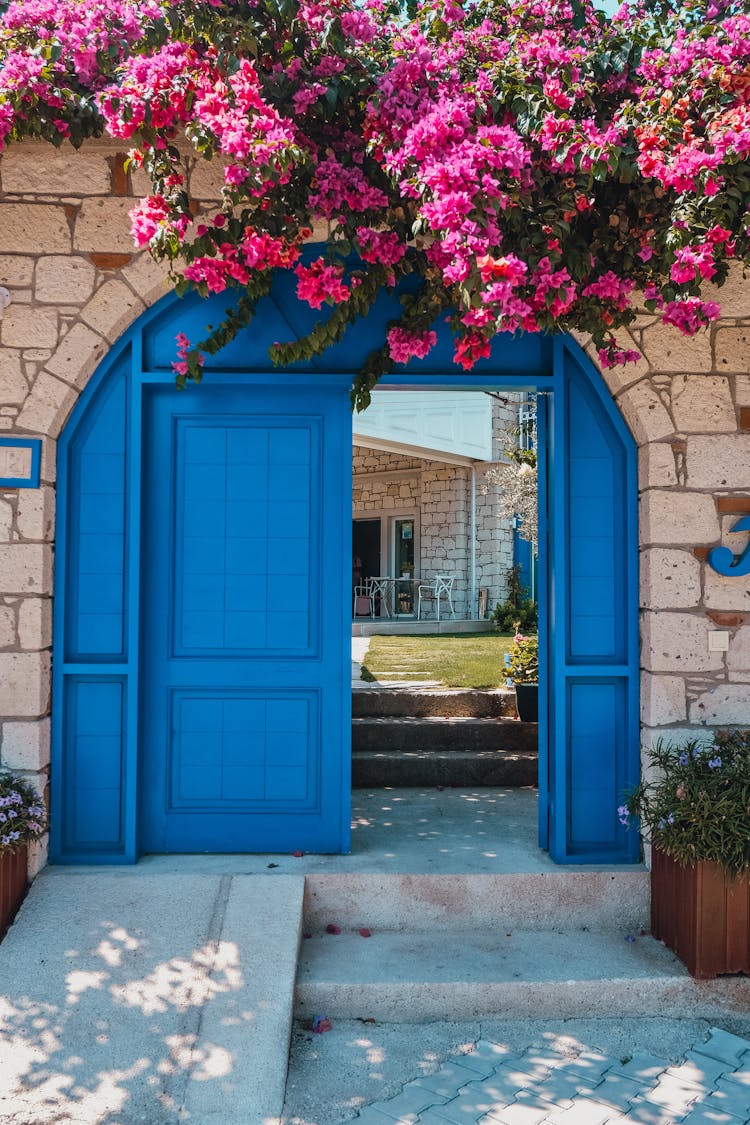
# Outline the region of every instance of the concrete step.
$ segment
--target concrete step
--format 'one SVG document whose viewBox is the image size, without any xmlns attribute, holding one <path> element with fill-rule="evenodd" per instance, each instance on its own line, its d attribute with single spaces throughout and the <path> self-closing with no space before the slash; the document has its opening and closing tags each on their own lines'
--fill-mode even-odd
<svg viewBox="0 0 750 1125">
<path fill-rule="evenodd" d="M 490 690 L 461 689 L 427 690 L 416 688 L 391 689 L 370 687 L 354 689 L 352 695 L 352 714 L 356 718 L 409 717 L 413 718 L 458 716 L 482 718 L 512 718 L 516 715 L 514 691 L 506 689 Z"/>
<path fill-rule="evenodd" d="M 310 873 L 306 874 L 303 916 L 303 931 L 321 934 L 330 922 L 350 932 L 364 926 L 378 932 L 428 931 L 434 934 L 464 934 L 471 931 L 506 930 L 609 929 L 636 935 L 650 924 L 650 877 L 645 868 L 592 870 L 553 868 L 543 872 L 528 871 L 511 874 L 458 874 Z M 460 849 L 460 840 L 451 840 L 452 849 Z M 438 838 L 431 842 L 438 850 L 443 842 Z"/>
<path fill-rule="evenodd" d="M 352 756 L 352 787 L 356 789 L 389 787 L 404 788 L 420 786 L 489 787 L 511 787 L 536 786 L 538 777 L 538 758 L 536 750 L 526 751 L 424 751 L 412 753 L 406 750 L 354 752 Z"/>
<path fill-rule="evenodd" d="M 739 1011 L 750 1003 L 750 980 L 744 981 L 695 982 L 674 955 L 652 937 L 636 935 L 631 942 L 623 930 L 508 930 L 495 928 L 490 931 L 395 933 L 373 931 L 369 939 L 353 933 L 315 935 L 303 941 L 297 975 L 295 1013 L 299 1019 L 325 1012 L 332 1020 L 367 1018 L 392 1022 L 475 1019 L 491 1017 L 549 1019 L 622 1016 L 714 1018 L 731 1010 Z"/>
<path fill-rule="evenodd" d="M 399 751 L 404 752 L 449 752 L 536 751 L 538 744 L 538 725 L 505 718 L 458 717 L 398 718 L 357 718 L 352 720 L 352 745 L 355 752 Z"/>
</svg>

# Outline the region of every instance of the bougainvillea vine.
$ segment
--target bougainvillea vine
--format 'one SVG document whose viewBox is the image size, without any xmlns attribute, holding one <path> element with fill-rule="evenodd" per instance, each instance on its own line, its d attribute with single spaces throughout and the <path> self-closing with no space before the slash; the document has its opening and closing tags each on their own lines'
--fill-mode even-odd
<svg viewBox="0 0 750 1125">
<path fill-rule="evenodd" d="M 447 317 L 455 339 L 455 362 L 468 370 L 488 354 L 498 332 L 590 332 L 604 366 L 639 358 L 617 342 L 616 330 L 633 320 L 638 303 L 690 336 L 720 315 L 713 286 L 724 283 L 731 260 L 750 262 L 750 18 L 742 0 L 648 0 L 625 4 L 611 20 L 587 0 L 421 0 L 302 0 L 11 0 L 0 22 L 0 147 L 28 136 L 76 144 L 105 133 L 132 143 L 131 160 L 149 174 L 153 190 L 132 211 L 133 239 L 168 264 L 177 291 L 236 292 L 235 307 L 204 342 L 179 339 L 177 381 L 200 378 L 203 352 L 215 352 L 249 322 L 276 269 L 294 271 L 298 300 L 329 311 L 308 337 L 273 345 L 272 359 L 283 365 L 321 353 L 365 315 L 383 290 L 400 293 L 401 310 L 358 376 L 354 401 L 362 407 L 377 379 L 394 365 L 425 358 L 436 344 L 438 321 Z M 196 159 L 221 161 L 224 184 L 213 206 L 199 210 L 189 191 L 189 165 Z M 315 229 L 319 252 L 300 258 Z"/>
</svg>

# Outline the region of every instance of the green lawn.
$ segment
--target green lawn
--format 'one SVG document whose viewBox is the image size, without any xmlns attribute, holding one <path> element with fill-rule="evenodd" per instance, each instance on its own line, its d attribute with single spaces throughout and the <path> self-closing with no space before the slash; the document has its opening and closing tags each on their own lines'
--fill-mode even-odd
<svg viewBox="0 0 750 1125">
<path fill-rule="evenodd" d="M 377 635 L 372 637 L 363 665 L 362 678 L 369 681 L 392 680 L 427 680 L 438 681 L 446 687 L 463 688 L 497 688 L 505 685 L 503 656 L 511 646 L 512 636 L 493 633 L 476 634 L 410 635 Z"/>
</svg>

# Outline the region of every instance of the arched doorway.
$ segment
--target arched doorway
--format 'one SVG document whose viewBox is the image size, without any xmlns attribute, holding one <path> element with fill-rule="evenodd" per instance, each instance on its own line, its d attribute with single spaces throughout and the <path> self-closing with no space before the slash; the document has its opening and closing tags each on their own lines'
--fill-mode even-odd
<svg viewBox="0 0 750 1125">
<path fill-rule="evenodd" d="M 170 369 L 178 330 L 197 340 L 222 314 L 222 301 L 167 298 L 139 320 L 106 358 L 81 397 L 59 443 L 57 560 L 53 684 L 54 862 L 132 862 L 144 851 L 348 851 L 349 842 L 349 655 L 351 378 L 395 311 L 392 297 L 379 300 L 362 329 L 308 365 L 282 374 L 268 372 L 267 344 L 311 329 L 317 315 L 295 302 L 291 278 L 280 276 L 252 326 L 207 364 L 203 386 L 177 392 Z M 437 349 L 419 367 L 388 379 L 391 386 L 537 390 L 543 393 L 541 536 L 542 683 L 546 690 L 540 725 L 540 839 L 558 862 L 631 862 L 637 858 L 638 840 L 625 834 L 615 812 L 623 793 L 638 777 L 637 499 L 634 443 L 597 372 L 576 345 L 565 338 L 498 338 L 491 357 L 467 377 L 454 368 L 446 329 Z"/>
</svg>

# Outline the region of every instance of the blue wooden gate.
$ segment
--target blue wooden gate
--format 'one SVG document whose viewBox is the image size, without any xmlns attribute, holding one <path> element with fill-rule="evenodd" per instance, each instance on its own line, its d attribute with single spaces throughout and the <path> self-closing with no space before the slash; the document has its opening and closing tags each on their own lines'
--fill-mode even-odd
<svg viewBox="0 0 750 1125">
<path fill-rule="evenodd" d="M 563 338 L 556 339 L 554 354 L 555 389 L 550 400 L 546 465 L 548 522 L 547 553 L 548 690 L 547 731 L 550 855 L 560 863 L 637 862 L 641 848 L 637 834 L 622 827 L 615 810 L 639 778 L 639 702 L 637 471 L 635 444 L 604 386 L 579 348 Z"/>
<path fill-rule="evenodd" d="M 350 826 L 350 679 L 349 626 L 351 427 L 348 377 L 310 373 L 305 379 L 254 373 L 252 353 L 227 373 L 209 372 L 202 386 L 178 392 L 169 369 L 174 340 L 161 309 L 144 319 L 111 355 L 87 388 L 59 443 L 53 730 L 54 734 L 52 859 L 62 862 L 133 862 L 143 851 L 348 851 Z"/>
<path fill-rule="evenodd" d="M 59 442 L 55 622 L 53 677 L 52 858 L 59 862 L 132 862 L 144 851 L 345 851 L 349 848 L 351 429 L 348 395 L 351 378 L 399 305 L 382 297 L 364 329 L 291 375 L 267 373 L 268 341 L 311 329 L 316 317 L 293 299 L 293 279 L 280 277 L 257 320 L 263 329 L 247 332 L 207 363 L 203 386 L 176 392 L 171 373 L 175 332 L 186 329 L 196 339 L 223 315 L 220 302 L 167 298 L 140 320 L 113 350 L 85 390 Z M 637 858 L 638 840 L 624 834 L 615 814 L 624 789 L 638 777 L 637 521 L 634 444 L 596 371 L 573 342 L 540 337 L 498 338 L 493 354 L 468 376 L 455 370 L 448 330 L 441 324 L 439 347 L 411 374 L 394 374 L 387 383 L 412 387 L 538 390 L 543 396 L 541 551 L 542 713 L 540 720 L 540 840 L 558 862 L 629 862 Z"/>
<path fill-rule="evenodd" d="M 341 603 L 343 557 L 342 504 L 349 506 L 346 469 L 350 461 L 347 402 L 339 389 L 308 385 L 295 392 L 292 406 L 286 388 L 209 385 L 192 394 L 169 388 L 149 388 L 144 398 L 145 448 L 143 556 L 147 566 L 143 603 L 142 708 L 143 812 L 142 847 L 149 852 L 342 850 L 343 765 L 349 734 L 341 729 L 341 700 L 349 689 L 348 677 L 342 682 L 341 614 L 329 610 Z"/>
</svg>

